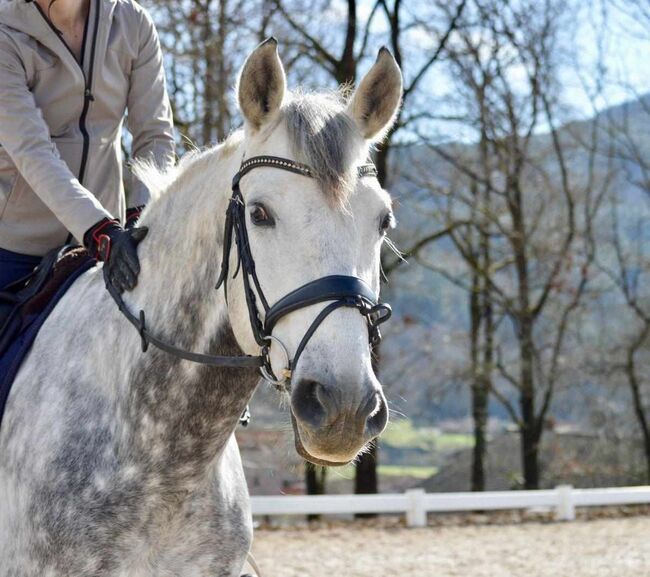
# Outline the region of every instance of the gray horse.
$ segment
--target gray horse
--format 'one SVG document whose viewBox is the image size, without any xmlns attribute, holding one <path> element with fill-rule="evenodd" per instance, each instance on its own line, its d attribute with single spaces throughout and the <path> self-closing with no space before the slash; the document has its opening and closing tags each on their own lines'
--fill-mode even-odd
<svg viewBox="0 0 650 577">
<path fill-rule="evenodd" d="M 153 348 L 142 354 L 139 334 L 124 318 L 106 291 L 100 268 L 82 275 L 46 321 L 14 383 L 0 432 L 0 577 L 119 576 L 239 576 L 252 540 L 251 512 L 239 453 L 233 432 L 260 378 L 255 370 L 202 366 Z M 140 247 L 142 270 L 138 287 L 123 297 L 130 311 L 146 310 L 149 331 L 181 348 L 223 355 L 260 354 L 250 321 L 241 274 L 229 274 L 227 298 L 213 287 L 221 264 L 224 218 L 231 194 L 230 183 L 244 159 L 263 154 L 284 157 L 309 165 L 313 178 L 270 167 L 257 168 L 241 180 L 250 248 L 265 295 L 271 304 L 299 286 L 327 275 L 357 276 L 378 292 L 380 248 L 392 219 L 390 199 L 374 177 L 358 178 L 357 167 L 366 162 L 370 144 L 380 139 L 393 122 L 403 88 L 399 69 L 389 51 L 381 50 L 376 62 L 348 101 L 338 94 L 287 93 L 285 77 L 274 40 L 268 40 L 249 55 L 239 79 L 238 96 L 246 126 L 218 147 L 185 157 L 172 175 L 142 168 L 141 173 L 157 196 L 140 220 L 151 231 Z M 297 450 L 313 462 L 337 464 L 351 461 L 387 424 L 386 400 L 372 370 L 367 321 L 353 308 L 338 308 L 323 321 L 309 341 L 291 377 L 290 406 Z M 272 333 L 292 355 L 325 302 L 294 311 L 277 321 Z M 270 350 L 271 370 L 279 376 L 287 363 L 276 341 Z M 236 266 L 234 249 L 231 270 Z"/>
</svg>

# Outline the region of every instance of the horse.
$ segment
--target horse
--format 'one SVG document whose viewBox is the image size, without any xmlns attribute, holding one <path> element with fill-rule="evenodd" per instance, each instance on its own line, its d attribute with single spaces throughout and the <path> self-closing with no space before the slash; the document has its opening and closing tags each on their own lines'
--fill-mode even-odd
<svg viewBox="0 0 650 577">
<path fill-rule="evenodd" d="M 252 520 L 249 499 L 234 430 L 260 379 L 255 367 L 261 364 L 266 376 L 286 389 L 296 448 L 307 460 L 328 466 L 351 462 L 386 426 L 388 415 L 384 394 L 372 367 L 373 296 L 379 292 L 380 248 L 393 219 L 390 198 L 371 172 L 360 172 L 372 146 L 391 128 L 402 96 L 401 70 L 385 48 L 350 97 L 340 92 L 288 91 L 275 39 L 268 39 L 249 54 L 240 73 L 236 95 L 245 124 L 217 147 L 185 155 L 173 171 L 162 175 L 154 167 L 141 166 L 138 173 L 155 194 L 138 223 L 150 231 L 139 247 L 141 273 L 135 290 L 110 298 L 100 266 L 85 272 L 66 293 L 42 327 L 13 384 L 0 432 L 0 573 L 1 577 L 124 576 L 239 576 L 252 543 Z M 286 305 L 260 343 L 259 329 L 270 309 L 258 310 L 261 301 L 280 302 Z M 213 365 L 192 362 L 181 351 L 205 351 L 234 362 Z M 172 344 L 178 354 L 145 345 L 146 335 Z M 214 290 L 219 270 L 226 291 Z M 139 331 L 129 324 L 141 309 L 141 313 Z M 327 288 L 333 293 L 308 297 Z M 238 246 L 229 251 L 233 233 Z"/>
</svg>

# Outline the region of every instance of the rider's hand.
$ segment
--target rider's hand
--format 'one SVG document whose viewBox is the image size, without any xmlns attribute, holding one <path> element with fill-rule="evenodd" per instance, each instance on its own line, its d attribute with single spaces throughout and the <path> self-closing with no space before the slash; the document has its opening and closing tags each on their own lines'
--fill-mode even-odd
<svg viewBox="0 0 650 577">
<path fill-rule="evenodd" d="M 139 220 L 141 213 L 145 207 L 145 205 L 139 205 L 139 206 L 128 208 L 126 212 L 125 224 L 125 228 L 128 229 L 134 228 L 135 224 Z"/>
<path fill-rule="evenodd" d="M 90 254 L 99 261 L 105 262 L 109 279 L 113 286 L 121 293 L 125 290 L 131 290 L 137 285 L 137 278 L 140 271 L 140 265 L 137 253 L 137 244 L 144 239 L 148 232 L 147 227 L 133 228 L 126 230 L 121 227 L 118 221 L 106 218 L 96 224 L 87 231 L 84 236 L 84 243 Z"/>
</svg>

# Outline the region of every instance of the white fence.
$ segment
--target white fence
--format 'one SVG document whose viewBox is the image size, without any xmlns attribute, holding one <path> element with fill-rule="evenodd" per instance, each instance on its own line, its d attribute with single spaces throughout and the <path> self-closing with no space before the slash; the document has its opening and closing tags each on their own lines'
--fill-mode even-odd
<svg viewBox="0 0 650 577">
<path fill-rule="evenodd" d="M 567 484 L 551 490 L 508 491 L 496 492 L 427 493 L 422 489 L 409 490 L 402 494 L 297 496 L 256 496 L 251 498 L 253 516 L 374 513 L 401 513 L 405 515 L 408 527 L 426 527 L 427 512 L 454 512 L 488 510 L 546 508 L 553 509 L 558 520 L 570 521 L 575 519 L 575 507 L 644 504 L 650 503 L 650 486 L 616 488 L 576 489 Z"/>
</svg>

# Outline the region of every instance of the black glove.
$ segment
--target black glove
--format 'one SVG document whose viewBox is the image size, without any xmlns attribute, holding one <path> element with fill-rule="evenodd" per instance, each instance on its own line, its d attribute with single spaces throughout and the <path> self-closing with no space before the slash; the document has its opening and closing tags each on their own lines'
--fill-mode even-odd
<svg viewBox="0 0 650 577">
<path fill-rule="evenodd" d="M 107 268 L 108 278 L 115 288 L 121 293 L 125 290 L 131 290 L 137 285 L 137 278 L 140 271 L 140 266 L 137 254 L 137 246 L 146 236 L 149 229 L 145 227 L 133 228 L 126 230 L 121 227 L 118 221 L 106 218 L 96 224 L 87 231 L 84 236 L 84 243 L 92 257 L 104 262 Z"/>
<path fill-rule="evenodd" d="M 128 208 L 126 212 L 125 224 L 125 228 L 129 229 L 133 228 L 140 217 L 141 213 L 145 207 L 145 205 L 139 205 L 139 206 Z"/>
</svg>

